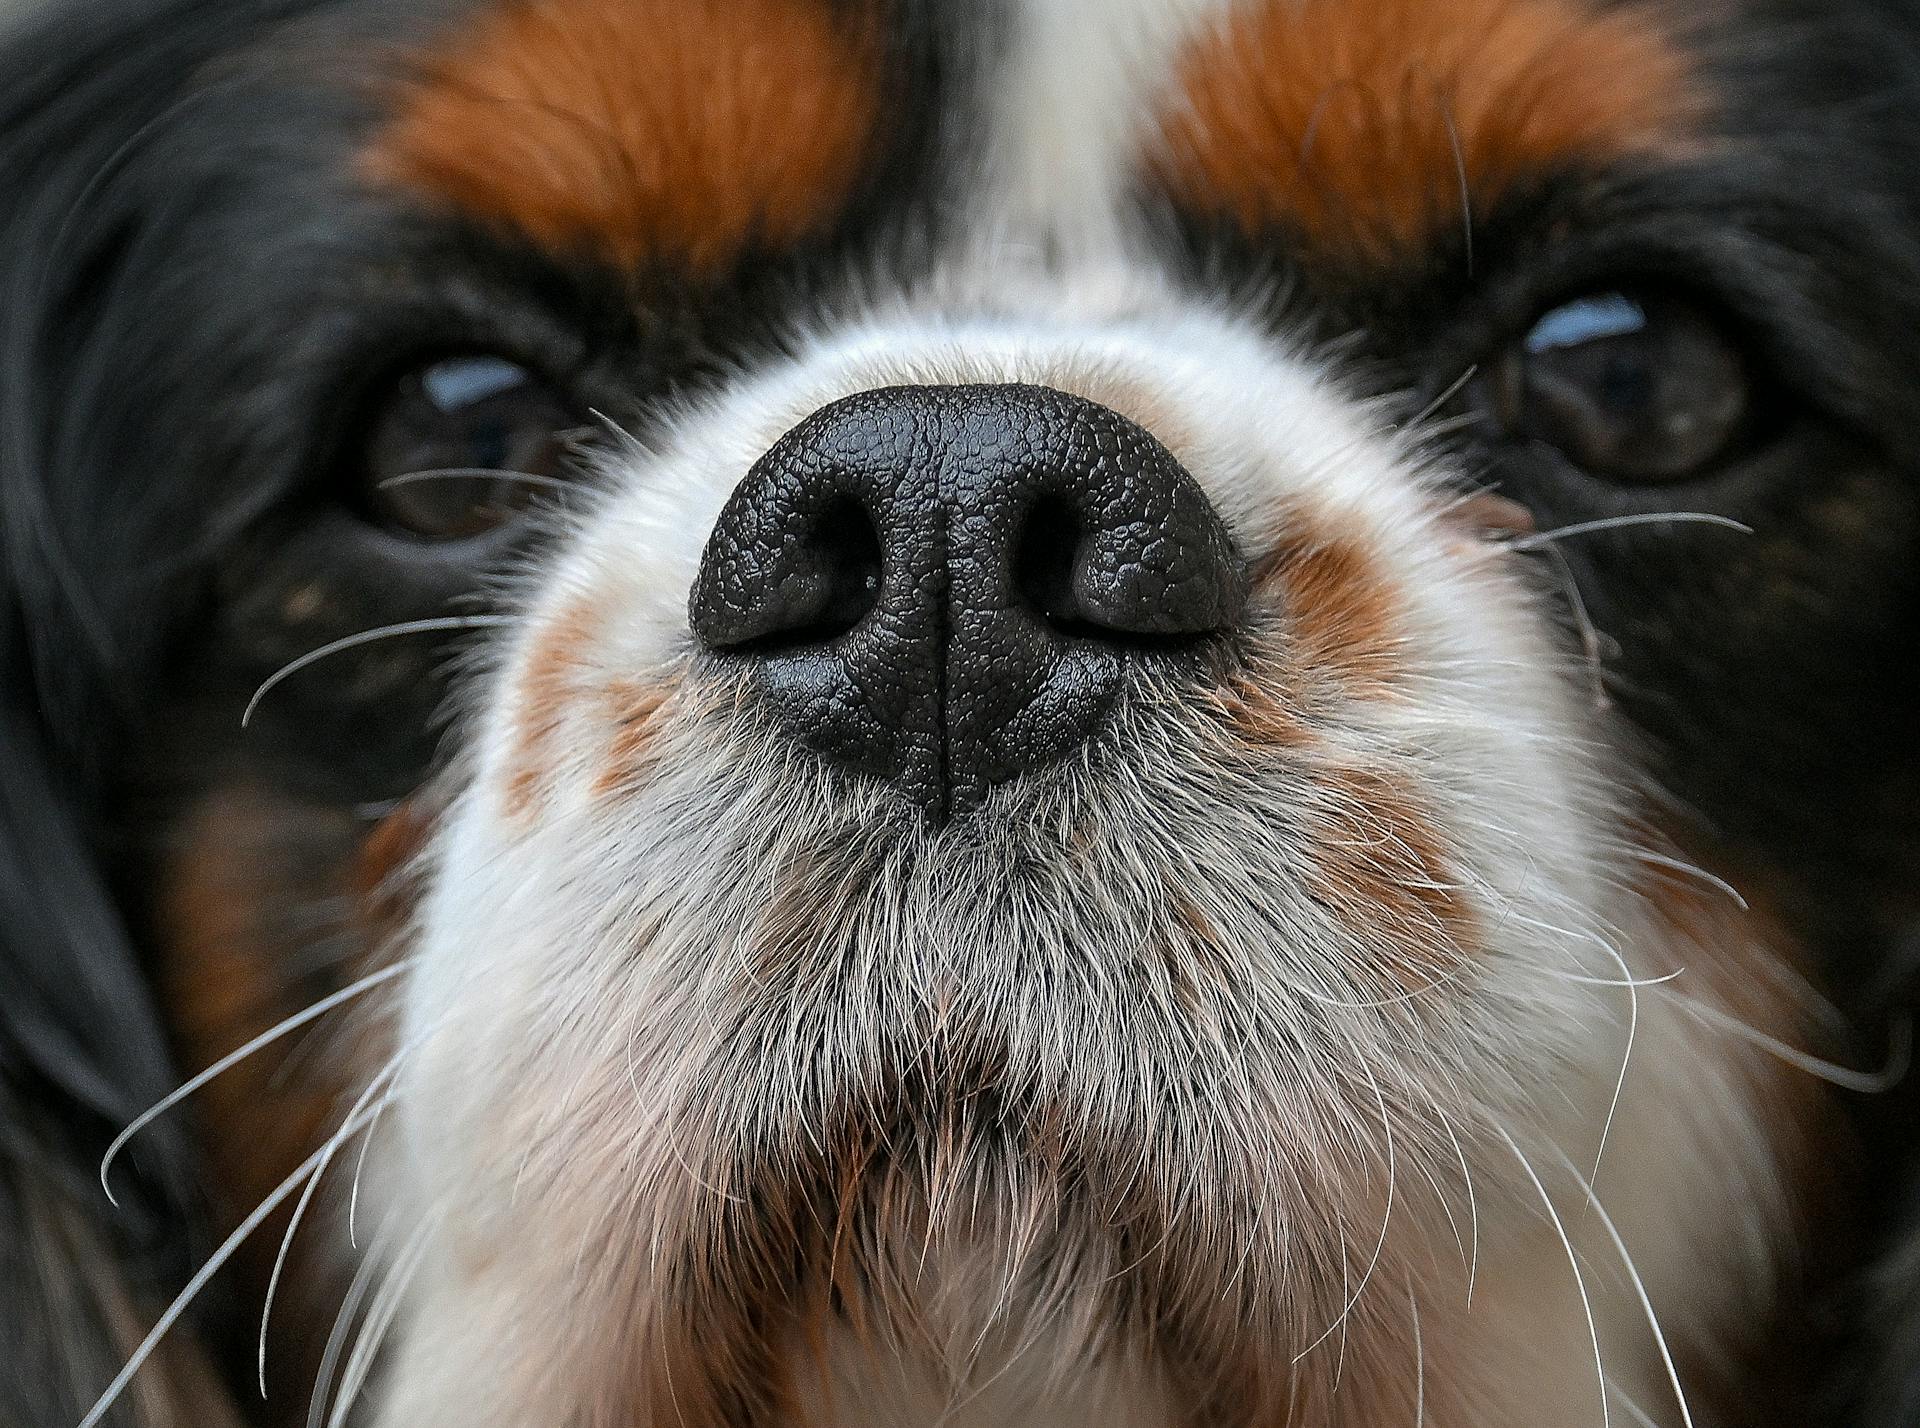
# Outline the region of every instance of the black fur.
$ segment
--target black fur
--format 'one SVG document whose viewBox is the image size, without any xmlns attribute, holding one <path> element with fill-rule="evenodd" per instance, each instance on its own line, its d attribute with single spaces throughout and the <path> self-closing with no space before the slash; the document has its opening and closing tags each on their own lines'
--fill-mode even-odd
<svg viewBox="0 0 1920 1428">
<path fill-rule="evenodd" d="M 94 544 L 101 526 L 138 524 L 140 492 L 100 480 L 97 384 L 120 375 L 101 360 L 128 255 L 142 243 L 143 205 L 124 177 L 136 137 L 176 100 L 183 77 L 228 37 L 231 15 L 146 2 L 28 24 L 4 48 L 5 94 L 0 96 L 0 180 L 9 195 L 0 225 L 0 597 L 0 1247 L 0 1301 L 10 1306 L 0 1333 L 0 1424 L 22 1428 L 76 1421 L 103 1384 L 92 1380 L 128 1349 L 111 1331 L 105 1295 L 150 1305 L 185 1278 L 198 1218 L 188 1148 L 177 1131 L 159 1128 L 124 1166 L 118 1189 L 126 1209 L 112 1214 L 91 1172 L 112 1133 L 174 1084 L 170 1055 L 122 916 L 111 898 L 99 850 L 106 764 L 151 675 L 156 632 L 138 617 L 154 608 L 110 587 L 134 572 Z M 84 1234 L 51 1235 L 54 1218 L 84 1227 Z M 131 1406 L 114 1421 L 136 1423 Z"/>
</svg>

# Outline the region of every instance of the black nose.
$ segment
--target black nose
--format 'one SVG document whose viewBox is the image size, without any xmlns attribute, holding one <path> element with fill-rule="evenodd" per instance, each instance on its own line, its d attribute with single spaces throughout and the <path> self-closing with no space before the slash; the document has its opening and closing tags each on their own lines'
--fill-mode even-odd
<svg viewBox="0 0 1920 1428">
<path fill-rule="evenodd" d="M 1225 527 L 1196 483 L 1158 440 L 1116 412 L 1074 395 L 1028 385 L 908 386 L 860 393 L 823 408 L 775 443 L 733 492 L 707 545 L 690 604 L 693 630 L 708 649 L 754 659 L 760 688 L 776 718 L 809 749 L 897 785 L 938 820 L 976 805 L 990 786 L 1057 760 L 1094 733 L 1115 697 L 1128 659 L 1177 651 L 1230 626 L 1244 601 L 1244 571 Z"/>
</svg>

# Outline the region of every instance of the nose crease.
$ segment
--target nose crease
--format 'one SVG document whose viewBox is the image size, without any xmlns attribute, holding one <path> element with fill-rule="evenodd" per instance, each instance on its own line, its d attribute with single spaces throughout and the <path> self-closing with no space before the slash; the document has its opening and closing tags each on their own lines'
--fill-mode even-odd
<svg viewBox="0 0 1920 1428">
<path fill-rule="evenodd" d="M 709 539 L 690 602 L 693 633 L 713 655 L 749 660 L 766 707 L 792 737 L 829 760 L 892 783 L 937 822 L 975 807 L 992 787 L 1060 759 L 1100 727 L 1131 661 L 1172 656 L 1231 627 L 1245 597 L 1245 570 L 1222 523 L 1193 479 L 1152 435 L 1109 408 L 1046 387 L 1009 385 L 899 387 L 859 393 L 818 410 L 779 440 L 740 482 Z M 877 572 L 867 572 L 841 527 L 868 527 L 878 547 Z"/>
</svg>

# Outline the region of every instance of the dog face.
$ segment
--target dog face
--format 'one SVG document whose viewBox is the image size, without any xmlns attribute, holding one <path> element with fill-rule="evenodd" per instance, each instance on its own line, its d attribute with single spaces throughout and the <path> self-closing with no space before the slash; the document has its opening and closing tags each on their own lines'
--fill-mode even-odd
<svg viewBox="0 0 1920 1428">
<path fill-rule="evenodd" d="M 1920 74 L 1911 23 L 1870 6 L 1607 7 L 1578 0 L 1011 0 L 995 6 L 795 0 L 489 0 L 489 4 L 40 10 L 10 43 L 0 169 L 15 177 L 4 376 L 8 711 L 22 756 L 6 775 L 8 1172 L 50 1366 L 9 1388 L 27 1421 L 78 1419 L 124 1360 L 147 1365 L 85 1421 L 224 1421 L 232 1328 L 218 1314 L 146 1343 L 185 1267 L 61 1177 L 167 1087 L 169 1055 L 196 1070 L 262 1040 L 205 1091 L 191 1139 L 147 1131 L 112 1172 L 156 1224 L 206 1201 L 244 1311 L 279 1292 L 268 1411 L 383 1424 L 1261 1424 L 1747 1422 L 1803 1411 L 1741 1365 L 1797 1295 L 1838 1143 L 1816 1058 L 1851 1050 L 1817 1014 L 1911 914 L 1916 496 L 1903 410 L 1917 267 L 1902 88 Z"/>
</svg>

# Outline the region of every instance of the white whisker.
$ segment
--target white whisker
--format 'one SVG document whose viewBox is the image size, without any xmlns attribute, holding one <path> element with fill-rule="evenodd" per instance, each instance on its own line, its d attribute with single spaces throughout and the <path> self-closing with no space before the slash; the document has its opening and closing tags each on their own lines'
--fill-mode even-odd
<svg viewBox="0 0 1920 1428">
<path fill-rule="evenodd" d="M 562 478 L 502 468 L 470 467 L 454 467 L 416 470 L 385 478 L 376 484 L 383 489 L 439 480 L 502 480 L 545 488 L 572 489 L 574 484 Z"/>
<path fill-rule="evenodd" d="M 411 961 L 403 959 L 345 986 L 273 1026 L 199 1072 L 132 1121 L 114 1139 L 102 1157 L 98 1178 L 110 1202 L 119 1206 L 109 1184 L 110 1168 L 129 1141 L 147 1126 L 214 1079 L 279 1039 L 406 971 Z"/>
<path fill-rule="evenodd" d="M 360 1248 L 357 1230 L 361 1187 L 370 1149 L 375 1141 L 381 1113 L 377 1111 L 361 1142 L 361 1147 L 356 1157 L 354 1172 L 350 1183 L 347 1222 L 349 1246 L 354 1249 Z"/>
<path fill-rule="evenodd" d="M 1594 709 L 1605 710 L 1610 702 L 1606 692 L 1602 637 L 1589 612 L 1570 563 L 1556 545 L 1548 545 L 1545 549 L 1553 564 L 1581 642 L 1582 652 L 1592 677 Z"/>
<path fill-rule="evenodd" d="M 1539 1195 L 1567 1257 L 1581 1301 L 1592 1346 L 1602 1409 L 1602 1428 L 1609 1428 L 1611 1417 L 1608 1383 L 1592 1304 L 1572 1241 L 1543 1183 L 1515 1140 L 1504 1127 L 1495 1125 L 1494 1129 L 1510 1149 Z"/>
<path fill-rule="evenodd" d="M 296 1204 L 275 1256 L 263 1300 L 257 1339 L 256 1366 L 259 1392 L 264 1400 L 268 1395 L 266 1367 L 269 1321 L 277 1292 L 296 1234 L 332 1160 L 350 1137 L 337 1133 L 328 1139 L 321 1160 L 308 1180 Z M 369 1101 L 388 1085 L 400 1063 L 398 1055 L 371 1080 L 350 1108 L 343 1122 L 343 1127 L 357 1122 Z M 375 1117 L 367 1117 L 364 1128 L 370 1129 Z"/>
<path fill-rule="evenodd" d="M 1332 1009 L 1350 1011 L 1363 1011 L 1376 1010 L 1403 1004 L 1449 985 L 1462 975 L 1465 964 L 1459 964 L 1442 974 L 1408 990 L 1391 996 L 1365 1001 L 1347 1001 L 1331 997 L 1316 991 L 1303 983 L 1294 989 L 1309 1000 Z"/>
<path fill-rule="evenodd" d="M 503 627 L 515 623 L 514 617 L 503 615 L 470 615 L 437 617 L 401 622 L 364 631 L 329 642 L 296 658 L 275 671 L 255 690 L 242 714 L 239 727 L 246 729 L 265 696 L 291 676 L 316 663 L 344 651 L 386 639 L 421 633 Z"/>
<path fill-rule="evenodd" d="M 327 1420 L 328 1428 L 344 1428 L 372 1369 L 373 1363 L 397 1316 L 416 1272 L 424 1261 L 426 1249 L 431 1242 L 427 1224 L 423 1223 L 399 1258 L 395 1260 L 387 1279 L 370 1307 L 341 1379 L 340 1394 Z"/>
<path fill-rule="evenodd" d="M 1387 1180 L 1386 1201 L 1378 1238 L 1370 1259 L 1357 1286 L 1347 1300 L 1338 1318 L 1294 1356 L 1292 1362 L 1296 1365 L 1337 1329 L 1343 1329 L 1353 1309 L 1364 1293 L 1384 1250 L 1395 1202 L 1396 1178 L 1396 1154 L 1391 1117 L 1378 1081 L 1363 1056 L 1360 1062 L 1376 1097 L 1383 1127 Z"/>
<path fill-rule="evenodd" d="M 1456 1127 L 1453 1121 L 1440 1107 L 1436 1099 L 1429 1095 L 1429 1100 L 1448 1135 L 1462 1173 L 1468 1200 L 1469 1218 L 1469 1234 L 1471 1249 L 1466 1290 L 1466 1304 L 1471 1308 L 1477 1273 L 1478 1254 L 1480 1242 L 1476 1192 L 1468 1161 Z"/>
<path fill-rule="evenodd" d="M 1597 1209 L 1597 1201 L 1592 1187 L 1597 1184 L 1601 1165 L 1612 1127 L 1618 1111 L 1635 1046 L 1640 1016 L 1639 999 L 1639 984 L 1632 976 L 1631 969 L 1618 951 L 1609 945 L 1604 948 L 1620 970 L 1628 999 L 1628 1028 L 1619 1068 L 1596 1149 L 1592 1172 L 1588 1182 L 1589 1209 Z"/>
<path fill-rule="evenodd" d="M 363 1256 L 345 1293 L 325 1345 L 310 1396 L 306 1428 L 322 1428 L 327 1403 L 352 1324 L 382 1265 L 387 1263 L 386 1252 L 399 1221 L 391 1219 L 382 1224 L 368 1250 Z M 424 1234 L 430 1225 L 425 1222 L 414 1230 L 416 1236 Z"/>
<path fill-rule="evenodd" d="M 1407 1286 L 1408 1300 L 1412 1324 L 1416 1370 L 1416 1413 L 1415 1428 L 1424 1428 L 1425 1414 L 1424 1388 L 1425 1378 L 1425 1361 L 1418 1301 L 1409 1275 Z"/>
<path fill-rule="evenodd" d="M 1889 1033 L 1889 1047 L 1886 1067 L 1876 1073 L 1849 1068 L 1800 1050 L 1700 1000 L 1670 987 L 1666 991 L 1687 1012 L 1710 1026 L 1741 1038 L 1785 1063 L 1843 1089 L 1865 1094 L 1883 1094 L 1901 1083 L 1909 1070 L 1912 1038 L 1912 1020 L 1904 1016 L 1892 1023 Z"/>
<path fill-rule="evenodd" d="M 1653 1335 L 1683 1420 L 1684 1428 L 1694 1428 L 1691 1412 L 1666 1336 L 1659 1322 L 1643 1280 L 1614 1222 L 1594 1193 L 1591 1182 L 1587 1186 L 1589 1206 L 1596 1212 L 1616 1251 L 1634 1289 Z M 1561 1158 L 1570 1174 L 1580 1178 L 1577 1168 L 1561 1153 Z"/>
<path fill-rule="evenodd" d="M 1748 900 L 1729 882 L 1696 865 L 1679 858 L 1662 854 L 1643 848 L 1636 848 L 1632 854 L 1640 861 L 1694 878 L 1723 893 L 1743 912 L 1749 910 Z"/>
<path fill-rule="evenodd" d="M 1468 366 L 1451 382 L 1434 397 L 1414 416 L 1406 424 L 1407 428 L 1420 429 L 1455 397 L 1474 377 L 1479 369 L 1477 363 Z"/>
<path fill-rule="evenodd" d="M 1628 527 L 1673 524 L 1691 524 L 1715 526 L 1748 535 L 1755 534 L 1752 527 L 1726 516 L 1703 512 L 1642 512 L 1602 518 L 1575 523 L 1549 530 L 1511 538 L 1504 543 L 1508 549 L 1525 553 L 1569 537 Z"/>
<path fill-rule="evenodd" d="M 1619 1400 L 1622 1407 L 1639 1428 L 1661 1428 L 1660 1424 L 1627 1393 L 1616 1384 L 1612 1388 L 1613 1393 Z"/>
<path fill-rule="evenodd" d="M 1633 989 L 1662 986 L 1678 979 L 1684 974 L 1686 968 L 1679 968 L 1656 977 L 1635 978 L 1630 975 L 1623 978 L 1601 978 L 1584 975 L 1554 971 L 1549 974 L 1556 980 L 1575 984 L 1605 988 L 1618 988 Z"/>
<path fill-rule="evenodd" d="M 230 1260 L 240 1247 L 320 1166 L 329 1147 L 322 1147 L 311 1155 L 262 1200 L 195 1273 L 128 1358 L 126 1363 L 78 1424 L 76 1428 L 97 1428 L 136 1374 L 214 1275 Z M 348 1122 L 337 1135 L 359 1128 Z"/>
</svg>

